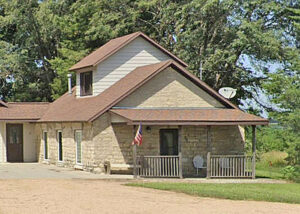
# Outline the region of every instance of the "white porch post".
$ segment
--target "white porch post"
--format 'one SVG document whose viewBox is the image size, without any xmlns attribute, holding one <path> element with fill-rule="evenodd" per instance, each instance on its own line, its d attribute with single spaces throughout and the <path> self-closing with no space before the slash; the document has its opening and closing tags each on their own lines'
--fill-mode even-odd
<svg viewBox="0 0 300 214">
<path fill-rule="evenodd" d="M 255 169 L 256 165 L 256 126 L 254 125 L 252 125 L 252 156 L 253 154 L 252 163 L 252 179 L 255 179 L 255 175 L 256 173 Z"/>
<path fill-rule="evenodd" d="M 133 146 L 133 173 L 135 180 L 137 177 L 137 169 L 136 165 L 137 151 L 137 147 L 135 143 Z M 135 125 L 133 125 L 133 137 L 135 137 Z"/>
<path fill-rule="evenodd" d="M 210 160 L 211 158 L 210 159 L 211 153 L 211 126 L 207 126 L 207 178 L 210 178 L 211 174 L 211 170 L 210 172 L 211 166 L 210 166 L 211 164 Z"/>
</svg>

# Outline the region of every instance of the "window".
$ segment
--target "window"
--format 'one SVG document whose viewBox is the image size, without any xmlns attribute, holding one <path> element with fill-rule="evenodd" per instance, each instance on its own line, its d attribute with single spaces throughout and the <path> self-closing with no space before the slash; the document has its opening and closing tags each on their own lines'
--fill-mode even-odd
<svg viewBox="0 0 300 214">
<path fill-rule="evenodd" d="M 63 151 L 62 136 L 62 131 L 58 131 L 57 133 L 58 149 L 58 161 L 63 161 Z"/>
<path fill-rule="evenodd" d="M 75 131 L 75 135 L 76 151 L 76 164 L 81 164 L 82 162 L 82 132 L 81 130 L 77 130 Z"/>
<path fill-rule="evenodd" d="M 178 155 L 178 129 L 161 129 L 160 132 L 160 154 L 163 155 Z"/>
<path fill-rule="evenodd" d="M 44 150 L 44 159 L 47 160 L 48 158 L 48 144 L 47 137 L 47 133 L 45 130 L 43 133 Z"/>
<path fill-rule="evenodd" d="M 80 96 L 83 96 L 92 95 L 92 89 L 93 75 L 92 71 L 87 72 L 81 73 L 80 74 Z"/>
</svg>

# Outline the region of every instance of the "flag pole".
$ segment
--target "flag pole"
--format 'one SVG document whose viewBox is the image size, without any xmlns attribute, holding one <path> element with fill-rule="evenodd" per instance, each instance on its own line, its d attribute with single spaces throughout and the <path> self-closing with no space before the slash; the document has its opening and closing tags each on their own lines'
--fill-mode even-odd
<svg viewBox="0 0 300 214">
<path fill-rule="evenodd" d="M 136 165 L 137 151 L 137 146 L 135 142 L 133 145 L 133 173 L 135 180 L 137 177 L 137 172 L 136 167 L 137 169 Z M 135 131 L 136 125 L 133 125 L 133 135 L 135 138 Z"/>
</svg>

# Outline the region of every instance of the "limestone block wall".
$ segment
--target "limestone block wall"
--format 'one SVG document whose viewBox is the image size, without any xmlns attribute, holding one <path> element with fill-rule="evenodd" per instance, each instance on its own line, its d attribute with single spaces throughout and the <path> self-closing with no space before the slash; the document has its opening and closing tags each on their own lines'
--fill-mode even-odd
<svg viewBox="0 0 300 214">
<path fill-rule="evenodd" d="M 133 163 L 132 156 L 133 158 L 133 152 L 132 143 L 136 130 L 133 130 L 133 126 L 129 126 L 125 124 L 110 124 L 110 114 L 105 114 L 93 122 L 93 137 L 95 157 L 95 165 L 103 167 L 99 170 L 104 171 L 104 162 L 108 161 L 112 164 L 117 164 L 132 165 Z M 151 126 L 151 131 L 147 131 L 145 126 L 143 126 L 143 141 L 142 146 L 137 148 L 137 155 L 160 155 L 159 130 L 163 128 L 177 128 L 173 126 Z"/>
<path fill-rule="evenodd" d="M 38 161 L 44 163 L 55 164 L 60 166 L 73 167 L 76 165 L 76 143 L 74 138 L 76 130 L 82 130 L 82 165 L 80 165 L 83 169 L 91 171 L 97 167 L 94 161 L 94 148 L 92 140 L 92 123 L 46 123 L 44 124 L 40 124 L 36 126 L 36 131 L 37 151 Z M 57 132 L 61 129 L 63 140 L 62 139 L 63 146 L 63 161 L 58 161 L 58 149 Z M 44 155 L 44 151 L 43 132 L 47 130 L 48 136 L 48 158 L 49 159 L 45 160 Z"/>
<path fill-rule="evenodd" d="M 111 124 L 111 120 L 110 116 L 107 112 L 92 123 L 54 123 L 40 124 L 36 126 L 37 148 L 38 158 L 39 162 L 44 162 L 73 168 L 76 164 L 76 144 L 74 138 L 74 134 L 75 130 L 82 130 L 82 169 L 96 172 L 104 172 L 104 162 L 108 160 L 111 164 L 128 165 L 132 165 L 133 150 L 131 144 L 136 131 L 133 127 L 125 124 Z M 183 172 L 184 176 L 197 174 L 195 169 L 192 161 L 196 155 L 201 155 L 206 160 L 207 150 L 207 126 L 182 126 L 182 146 Z M 242 154 L 244 151 L 243 129 L 237 126 L 211 126 L 211 135 L 212 145 L 211 143 L 212 154 Z M 159 133 L 160 129 L 171 129 L 178 128 L 178 126 L 150 126 L 150 131 L 145 130 L 147 126 L 143 126 L 143 144 L 137 150 L 137 155 L 160 155 L 160 138 Z M 63 139 L 63 162 L 58 162 L 58 143 L 56 138 L 58 129 L 62 131 Z M 49 159 L 44 161 L 44 144 L 42 138 L 43 131 L 48 131 L 48 153 Z"/>
<path fill-rule="evenodd" d="M 206 165 L 206 157 L 208 149 L 207 142 L 207 126 L 182 126 L 182 146 L 183 168 L 183 175 L 196 175 L 196 170 L 193 165 L 193 158 L 197 155 L 201 155 L 205 161 Z M 244 154 L 244 135 L 243 128 L 236 126 L 211 126 L 211 154 Z M 201 173 L 206 174 L 205 168 Z"/>
<path fill-rule="evenodd" d="M 205 161 L 205 159 L 207 152 L 207 127 L 205 126 L 183 126 L 182 129 L 182 157 L 183 171 L 183 175 L 190 175 L 195 174 L 196 170 L 194 169 L 193 162 L 193 158 L 197 155 L 201 155 Z M 201 170 L 204 171 L 206 170 Z"/>
<path fill-rule="evenodd" d="M 133 153 L 131 144 L 136 131 L 133 130 L 133 126 L 129 126 L 125 124 L 111 124 L 109 114 L 105 114 L 96 120 L 93 124 L 94 162 L 95 161 L 94 165 L 99 166 L 101 172 L 104 170 L 103 165 L 105 161 L 109 161 L 112 164 L 131 164 L 133 163 L 132 159 Z M 192 160 L 197 155 L 201 155 L 205 161 L 207 153 L 207 126 L 182 126 L 182 145 L 183 171 L 184 175 L 195 175 L 196 173 Z M 244 150 L 244 134 L 243 129 L 237 126 L 211 126 L 211 135 L 212 145 L 211 143 L 212 154 L 243 154 Z M 160 138 L 159 133 L 160 129 L 170 128 L 171 129 L 178 128 L 178 126 L 150 126 L 151 130 L 147 131 L 145 126 L 143 126 L 143 145 L 137 148 L 137 155 L 160 155 Z"/>
<path fill-rule="evenodd" d="M 199 107 L 224 107 L 221 103 L 211 96 L 206 92 L 197 86 L 181 74 L 171 68 L 169 68 L 164 70 L 131 94 L 116 105 L 118 107 Z"/>
</svg>

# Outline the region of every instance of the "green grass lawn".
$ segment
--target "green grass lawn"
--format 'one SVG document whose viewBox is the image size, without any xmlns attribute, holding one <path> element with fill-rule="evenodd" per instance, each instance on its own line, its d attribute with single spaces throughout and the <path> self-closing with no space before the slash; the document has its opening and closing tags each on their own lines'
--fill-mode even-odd
<svg viewBox="0 0 300 214">
<path fill-rule="evenodd" d="M 283 173 L 282 171 L 283 167 L 273 166 L 266 166 L 262 164 L 258 163 L 256 165 L 256 177 L 259 178 L 264 178 L 279 179 L 283 179 L 285 178 Z"/>
<path fill-rule="evenodd" d="M 256 163 L 256 178 L 261 178 L 280 179 L 289 179 L 294 182 L 300 183 L 300 175 L 299 166 L 293 166 L 299 169 L 298 170 L 294 175 L 292 178 L 288 178 L 285 174 L 284 176 L 284 168 L 287 166 L 269 166 L 265 164 L 261 163 L 257 162 L 259 163 Z"/>
<path fill-rule="evenodd" d="M 130 186 L 134 186 L 150 188 L 162 190 L 166 190 L 178 192 L 204 197 L 208 197 L 228 199 L 237 200 L 246 200 L 267 201 L 274 202 L 295 203 L 300 204 L 300 184 L 295 183 L 281 184 L 210 184 L 181 183 L 154 182 L 152 183 L 130 183 L 126 185 Z"/>
</svg>

